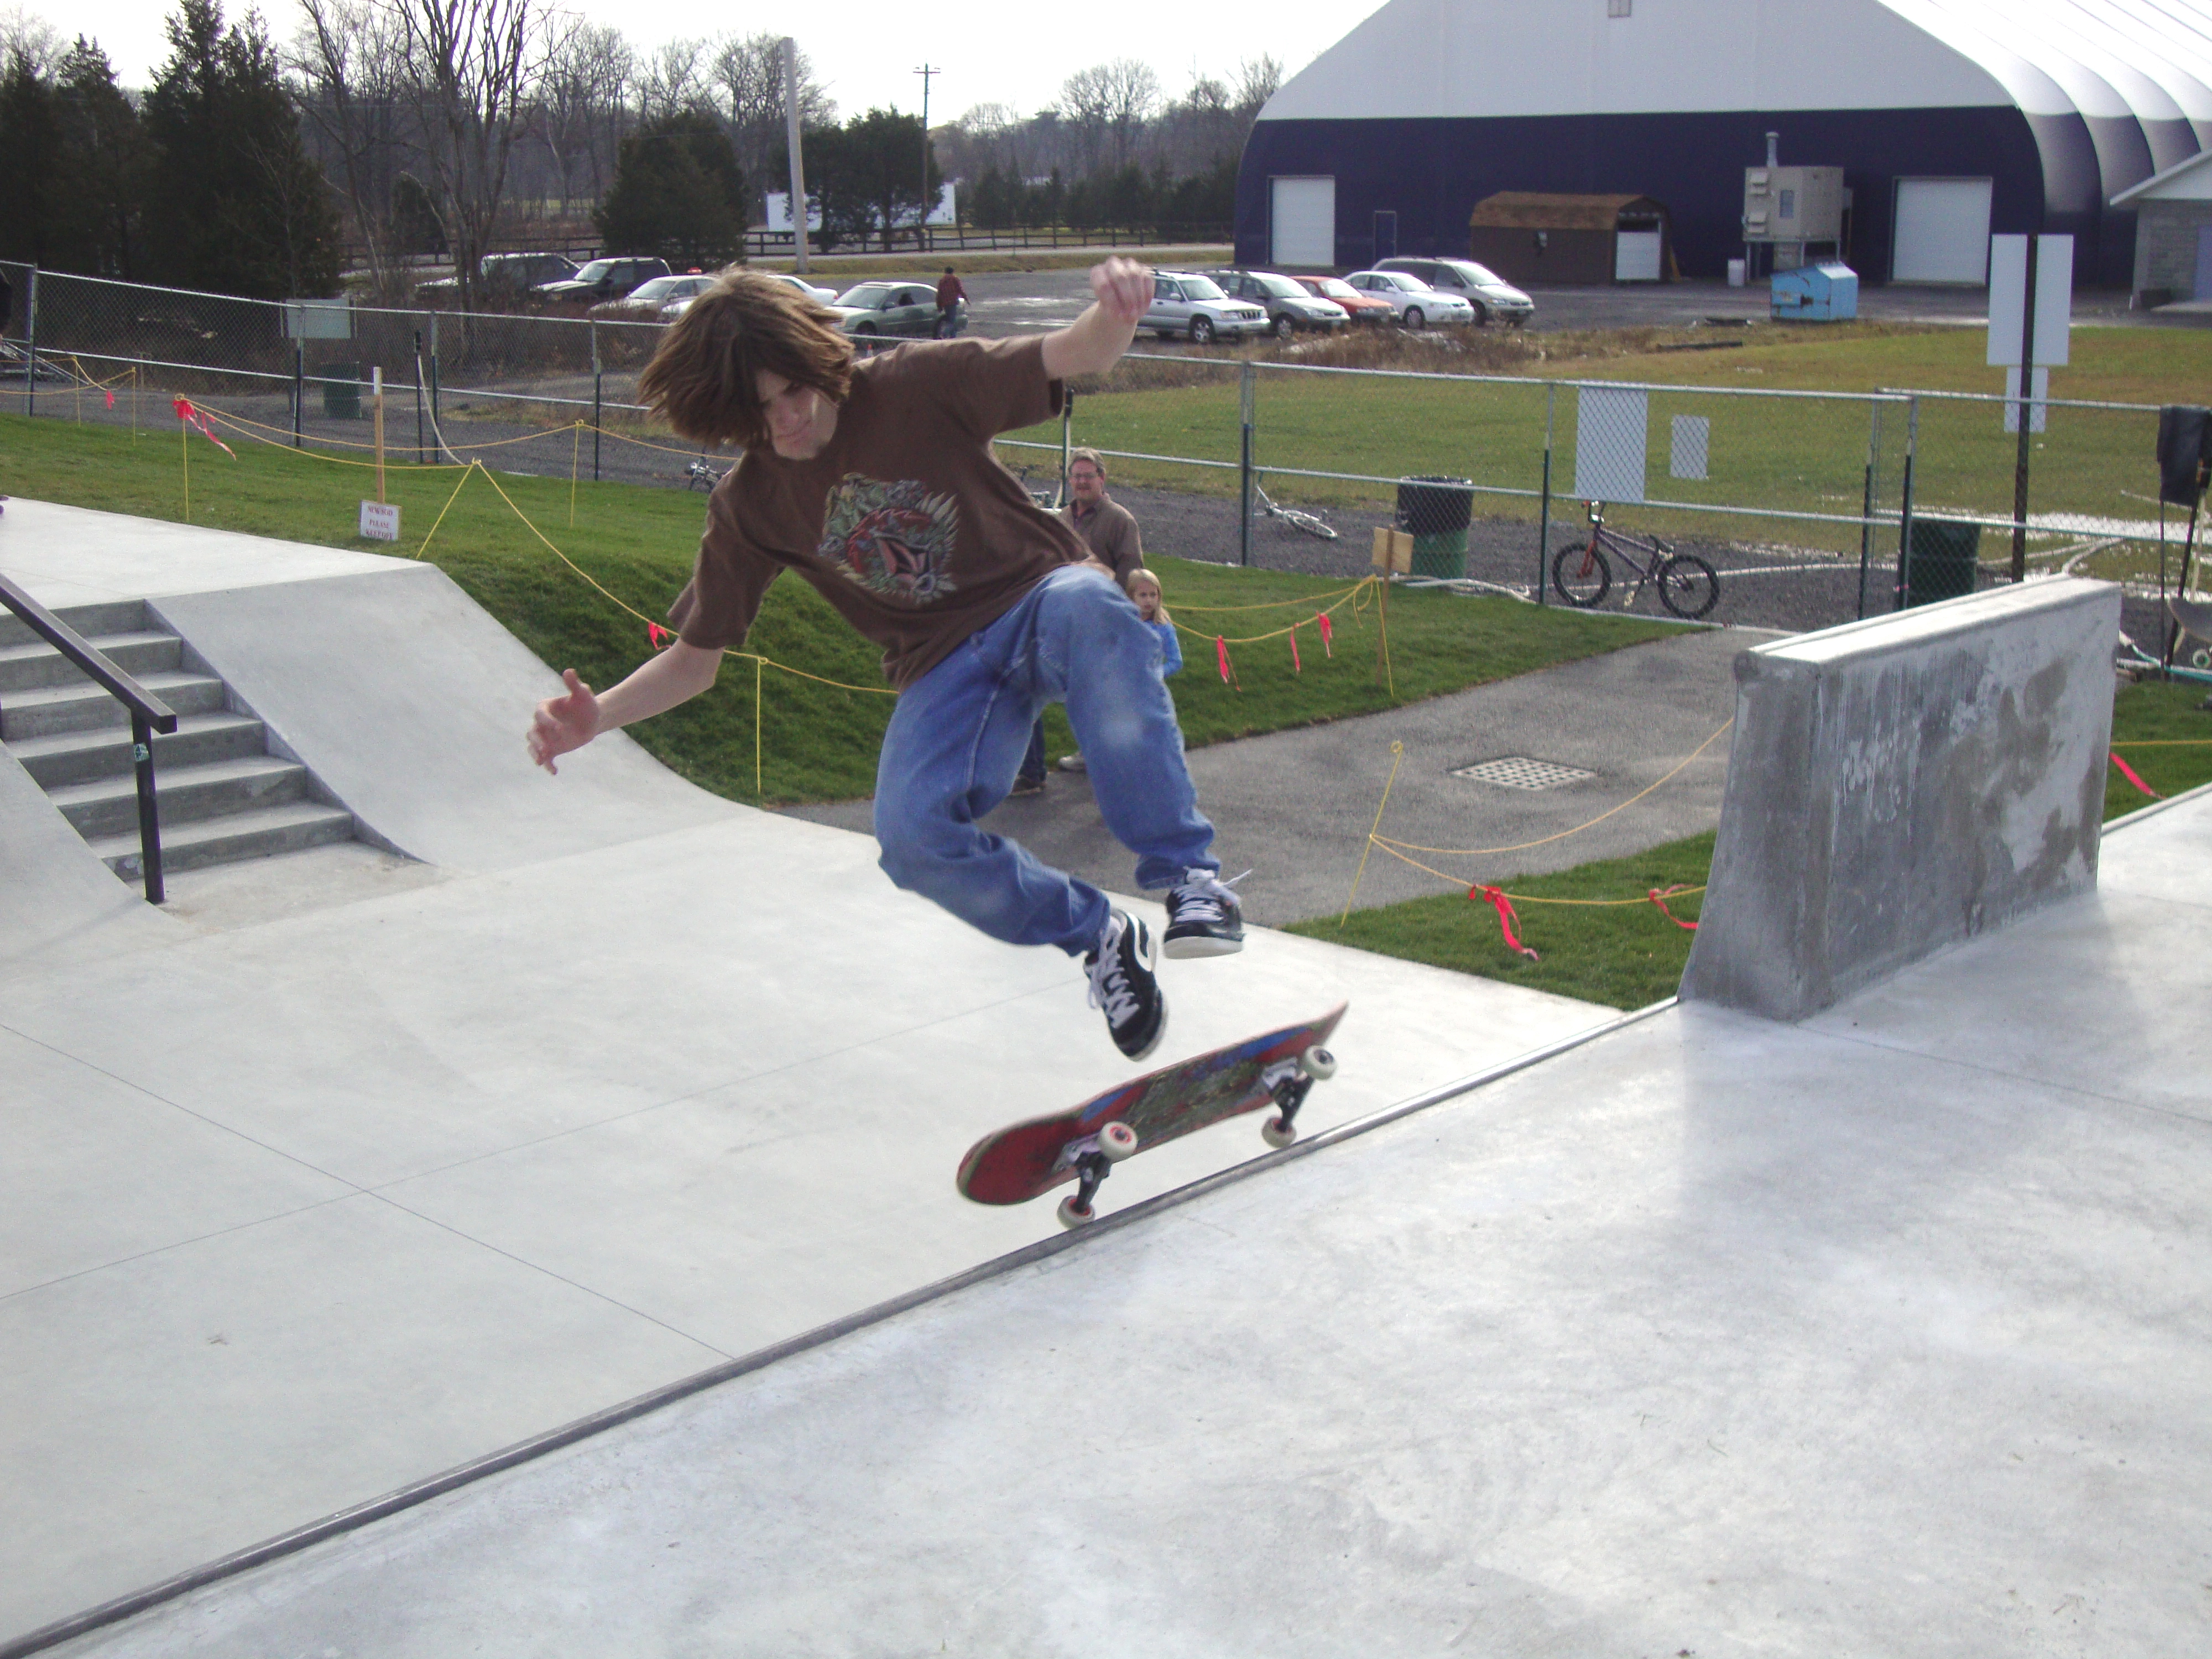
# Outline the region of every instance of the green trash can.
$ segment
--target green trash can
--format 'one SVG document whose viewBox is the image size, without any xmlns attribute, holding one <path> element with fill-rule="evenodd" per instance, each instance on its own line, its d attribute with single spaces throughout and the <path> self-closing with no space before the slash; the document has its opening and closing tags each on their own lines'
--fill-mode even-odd
<svg viewBox="0 0 2212 1659">
<path fill-rule="evenodd" d="M 353 420 L 362 418 L 362 386 L 358 379 L 359 365 L 356 363 L 330 364 L 321 372 L 324 377 L 322 386 L 325 414 L 327 418 Z"/>
<path fill-rule="evenodd" d="M 1471 519 L 1472 481 L 1424 474 L 1400 480 L 1397 495 L 1397 525 L 1413 536 L 1411 574 L 1449 580 L 1465 577 Z"/>
<path fill-rule="evenodd" d="M 1915 516 L 1911 526 L 1909 560 L 1902 561 L 1899 575 L 1908 608 L 1969 594 L 1975 591 L 1980 526 L 1977 522 L 1933 516 Z"/>
</svg>

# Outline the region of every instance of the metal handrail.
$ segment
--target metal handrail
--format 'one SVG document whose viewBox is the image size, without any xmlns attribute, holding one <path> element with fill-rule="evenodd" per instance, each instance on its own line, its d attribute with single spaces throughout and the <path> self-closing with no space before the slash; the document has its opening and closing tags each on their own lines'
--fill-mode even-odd
<svg viewBox="0 0 2212 1659">
<path fill-rule="evenodd" d="M 93 680 L 125 705 L 131 713 L 144 889 L 148 902 L 158 905 L 165 902 L 165 896 L 151 734 L 173 734 L 179 722 L 177 714 L 133 678 L 4 574 L 0 574 L 0 601 Z"/>
</svg>

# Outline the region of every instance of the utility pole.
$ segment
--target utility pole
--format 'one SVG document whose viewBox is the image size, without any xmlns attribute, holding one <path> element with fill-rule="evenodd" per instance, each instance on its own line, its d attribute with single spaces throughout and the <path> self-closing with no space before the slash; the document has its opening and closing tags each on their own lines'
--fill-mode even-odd
<svg viewBox="0 0 2212 1659">
<path fill-rule="evenodd" d="M 917 223 L 917 251 L 926 250 L 927 241 L 927 222 L 933 204 L 929 188 L 931 148 L 927 118 L 930 80 L 933 76 L 945 72 L 943 69 L 926 64 L 912 71 L 922 77 L 921 201 Z"/>
<path fill-rule="evenodd" d="M 793 228 L 796 271 L 805 273 L 810 270 L 807 234 L 807 204 L 801 144 L 801 122 L 795 40 L 787 36 L 780 42 L 787 111 L 787 146 L 789 157 L 790 209 Z"/>
</svg>

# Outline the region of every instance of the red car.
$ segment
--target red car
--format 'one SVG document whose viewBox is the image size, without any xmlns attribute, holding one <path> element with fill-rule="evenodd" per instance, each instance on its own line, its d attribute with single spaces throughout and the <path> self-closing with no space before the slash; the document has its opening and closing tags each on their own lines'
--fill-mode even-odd
<svg viewBox="0 0 2212 1659">
<path fill-rule="evenodd" d="M 1395 323 L 1395 311 L 1389 302 L 1363 293 L 1338 277 L 1300 276 L 1293 279 L 1316 295 L 1333 301 L 1347 311 L 1353 324 L 1386 325 Z"/>
</svg>

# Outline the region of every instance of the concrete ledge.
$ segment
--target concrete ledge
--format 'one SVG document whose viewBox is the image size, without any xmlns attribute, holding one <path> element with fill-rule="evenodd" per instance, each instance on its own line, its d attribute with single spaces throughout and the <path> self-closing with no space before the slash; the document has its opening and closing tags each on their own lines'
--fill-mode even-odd
<svg viewBox="0 0 2212 1659">
<path fill-rule="evenodd" d="M 2001 926 L 2095 884 L 2120 595 L 2113 585 L 2069 578 L 2005 588 L 1753 648 L 1738 657 L 1736 724 L 1709 893 L 1680 992 L 1685 1000 L 1717 1002 L 1778 1019 L 1801 1019 L 1945 946 Z"/>
</svg>

